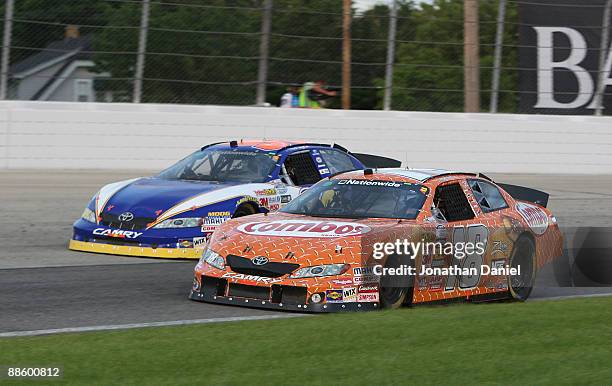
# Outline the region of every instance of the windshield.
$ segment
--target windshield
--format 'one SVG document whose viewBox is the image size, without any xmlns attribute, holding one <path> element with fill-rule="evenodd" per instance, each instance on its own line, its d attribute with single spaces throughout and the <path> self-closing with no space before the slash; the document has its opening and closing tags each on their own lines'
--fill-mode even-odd
<svg viewBox="0 0 612 386">
<path fill-rule="evenodd" d="M 428 189 L 422 185 L 402 182 L 367 180 L 340 179 L 323 181 L 315 185 L 292 201 L 280 211 L 285 212 L 320 217 L 365 218 L 379 218 L 412 219 L 416 218 L 425 200 Z"/>
<path fill-rule="evenodd" d="M 209 181 L 264 182 L 268 180 L 276 165 L 273 155 L 263 152 L 249 151 L 205 149 L 194 153 L 159 174 L 158 178 L 170 179 Z"/>
</svg>

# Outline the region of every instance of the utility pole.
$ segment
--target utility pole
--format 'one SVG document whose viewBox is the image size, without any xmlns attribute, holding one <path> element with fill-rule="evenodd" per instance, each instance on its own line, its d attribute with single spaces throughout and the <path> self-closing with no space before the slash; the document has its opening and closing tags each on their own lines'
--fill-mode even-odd
<svg viewBox="0 0 612 386">
<path fill-rule="evenodd" d="M 150 10 L 150 0 L 142 0 L 142 5 L 141 24 L 140 26 L 136 67 L 135 72 L 135 78 L 133 94 L 133 103 L 140 103 L 142 95 L 142 86 L 145 61 L 145 54 L 146 50 L 149 20 Z"/>
<path fill-rule="evenodd" d="M 272 0 L 264 0 L 264 4 L 262 17 L 261 36 L 259 54 L 259 63 L 256 98 L 256 105 L 263 106 L 266 101 L 266 92 L 268 71 L 269 47 L 271 28 Z"/>
<path fill-rule="evenodd" d="M 395 52 L 395 45 L 397 26 L 397 0 L 392 0 L 392 3 L 390 11 L 390 15 L 388 36 L 387 49 L 386 71 L 385 78 L 385 87 L 383 105 L 384 110 L 390 110 L 391 108 L 393 77 L 393 68 Z"/>
<path fill-rule="evenodd" d="M 504 27 L 505 20 L 506 0 L 499 0 L 496 37 L 494 57 L 494 64 L 491 89 L 490 110 L 491 113 L 496 113 L 498 110 L 498 101 L 501 67 L 503 43 Z"/>
<path fill-rule="evenodd" d="M 605 87 L 604 83 L 609 74 L 605 69 L 606 60 L 608 55 L 610 26 L 610 20 L 612 5 L 612 0 L 607 0 L 603 14 L 600 53 L 599 57 L 598 78 L 597 88 L 595 96 L 595 115 L 601 116 L 603 112 L 604 95 Z"/>
<path fill-rule="evenodd" d="M 352 0 L 343 0 L 343 42 L 342 55 L 343 59 L 342 68 L 342 109 L 350 109 L 351 105 L 351 26 L 351 10 Z"/>
<path fill-rule="evenodd" d="M 12 27 L 14 4 L 14 0 L 6 0 L 4 20 L 4 30 L 2 52 L 2 58 L 0 68 L 0 100 L 5 100 L 7 97 L 8 81 L 10 60 L 10 50 L 12 34 Z"/>
<path fill-rule="evenodd" d="M 479 27 L 478 0 L 464 0 L 464 90 L 465 112 L 479 112 L 480 106 L 480 99 L 479 92 L 480 88 L 479 73 Z"/>
</svg>

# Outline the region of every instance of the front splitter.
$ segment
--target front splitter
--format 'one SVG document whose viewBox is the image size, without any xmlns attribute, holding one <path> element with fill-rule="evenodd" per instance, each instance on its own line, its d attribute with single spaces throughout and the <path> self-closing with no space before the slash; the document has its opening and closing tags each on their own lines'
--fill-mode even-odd
<svg viewBox="0 0 612 386">
<path fill-rule="evenodd" d="M 78 251 L 126 256 L 145 257 L 176 259 L 199 259 L 202 253 L 202 249 L 186 248 L 156 248 L 135 246 L 115 245 L 95 242 L 89 242 L 79 241 L 71 239 L 68 248 L 72 250 Z"/>
<path fill-rule="evenodd" d="M 207 293 L 198 292 L 191 290 L 189 297 L 192 300 L 204 302 L 221 304 L 236 305 L 247 307 L 269 309 L 283 311 L 292 311 L 314 313 L 326 313 L 350 311 L 370 311 L 380 309 L 379 303 L 360 303 L 356 302 L 344 303 L 308 304 L 273 303 L 267 300 L 229 296 L 219 296 Z"/>
</svg>

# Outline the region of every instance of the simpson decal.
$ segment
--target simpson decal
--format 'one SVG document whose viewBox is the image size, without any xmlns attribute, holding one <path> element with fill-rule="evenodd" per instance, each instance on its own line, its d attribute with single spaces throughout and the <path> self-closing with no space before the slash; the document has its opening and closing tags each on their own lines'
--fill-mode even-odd
<svg viewBox="0 0 612 386">
<path fill-rule="evenodd" d="M 243 224 L 237 227 L 237 230 L 243 233 L 254 235 L 271 236 L 283 236 L 307 238 L 308 237 L 325 238 L 355 236 L 364 234 L 370 231 L 370 227 L 362 224 L 349 222 L 328 221 L 290 220 L 282 220 L 270 222 L 253 222 Z"/>
</svg>

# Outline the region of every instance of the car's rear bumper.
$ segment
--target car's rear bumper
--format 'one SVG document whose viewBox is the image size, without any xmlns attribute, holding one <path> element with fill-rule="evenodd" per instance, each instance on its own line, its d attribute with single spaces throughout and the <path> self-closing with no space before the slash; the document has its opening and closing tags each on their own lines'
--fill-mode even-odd
<svg viewBox="0 0 612 386">
<path fill-rule="evenodd" d="M 186 248 L 158 248 L 124 245 L 116 245 L 99 242 L 88 242 L 71 239 L 68 248 L 77 251 L 118 255 L 144 257 L 168 258 L 185 259 L 199 259 L 202 253 L 202 249 Z"/>
</svg>

